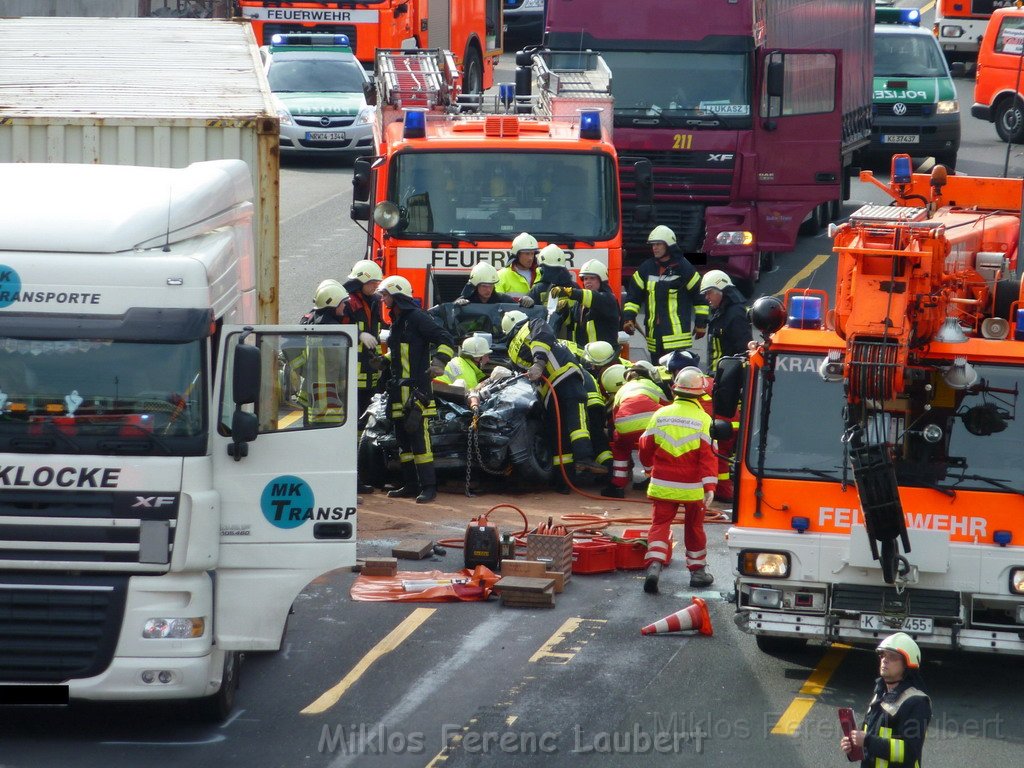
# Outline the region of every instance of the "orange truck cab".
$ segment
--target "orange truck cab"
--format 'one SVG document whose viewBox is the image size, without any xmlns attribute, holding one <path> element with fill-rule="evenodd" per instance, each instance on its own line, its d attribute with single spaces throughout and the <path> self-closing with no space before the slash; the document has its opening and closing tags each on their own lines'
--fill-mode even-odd
<svg viewBox="0 0 1024 768">
<path fill-rule="evenodd" d="M 978 54 L 974 99 L 971 111 L 972 116 L 993 123 L 1000 138 L 1007 142 L 1018 143 L 1024 140 L 1024 101 L 1021 96 L 1024 88 L 1024 8 L 1001 8 L 994 12 L 985 30 Z"/>
</svg>

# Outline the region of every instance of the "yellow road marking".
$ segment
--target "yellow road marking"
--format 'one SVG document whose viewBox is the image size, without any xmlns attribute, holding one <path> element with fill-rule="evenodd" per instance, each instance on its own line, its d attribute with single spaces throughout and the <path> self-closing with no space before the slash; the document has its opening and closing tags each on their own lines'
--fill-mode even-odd
<svg viewBox="0 0 1024 768">
<path fill-rule="evenodd" d="M 432 608 L 417 608 L 362 658 L 342 680 L 301 711 L 301 714 L 320 714 L 334 706 L 351 686 L 357 682 L 373 663 L 395 649 L 437 610 Z"/>
<path fill-rule="evenodd" d="M 819 254 L 813 258 L 782 287 L 775 295 L 782 296 L 790 289 L 794 288 L 803 280 L 809 276 L 822 266 L 831 256 L 831 254 Z"/>
<path fill-rule="evenodd" d="M 802 686 L 798 694 L 783 713 L 771 730 L 771 734 L 784 735 L 794 735 L 816 701 L 816 697 L 823 691 L 828 681 L 850 649 L 849 645 L 837 644 L 830 647 L 814 670 Z"/>
<path fill-rule="evenodd" d="M 302 417 L 302 410 L 295 410 L 287 414 L 279 419 L 279 428 L 284 429 L 288 428 Z"/>
<path fill-rule="evenodd" d="M 572 647 L 570 652 L 556 652 L 554 648 L 567 640 L 569 636 L 580 628 L 584 622 L 591 622 L 597 624 L 605 624 L 605 620 L 586 619 L 575 617 L 566 620 L 561 626 L 533 655 L 528 661 L 532 664 L 542 660 L 546 660 L 556 663 L 566 664 L 581 650 L 581 646 L 588 641 L 583 640 L 580 645 Z"/>
</svg>

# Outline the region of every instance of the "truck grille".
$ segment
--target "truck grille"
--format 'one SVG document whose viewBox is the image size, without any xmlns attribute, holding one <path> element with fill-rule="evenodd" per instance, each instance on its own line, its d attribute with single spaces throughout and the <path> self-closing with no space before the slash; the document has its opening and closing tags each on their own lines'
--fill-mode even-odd
<svg viewBox="0 0 1024 768">
<path fill-rule="evenodd" d="M 172 552 L 179 500 L 178 494 L 154 496 L 132 493 L 13 491 L 6 489 L 0 497 L 0 566 L 7 569 L 29 569 L 102 571 L 167 572 Z"/>
<path fill-rule="evenodd" d="M 832 586 L 831 610 L 857 612 L 877 614 L 890 613 L 938 618 L 959 619 L 961 614 L 961 603 L 959 593 L 952 591 L 920 589 L 906 589 L 900 596 L 893 587 L 884 587 L 868 585 L 842 585 L 836 584 Z"/>
<path fill-rule="evenodd" d="M 58 577 L 23 577 L 8 573 L 0 578 L 0 678 L 6 682 L 49 683 L 95 676 L 107 668 L 113 655 L 123 619 L 127 590 L 127 578 L 79 576 L 71 583 Z"/>
</svg>

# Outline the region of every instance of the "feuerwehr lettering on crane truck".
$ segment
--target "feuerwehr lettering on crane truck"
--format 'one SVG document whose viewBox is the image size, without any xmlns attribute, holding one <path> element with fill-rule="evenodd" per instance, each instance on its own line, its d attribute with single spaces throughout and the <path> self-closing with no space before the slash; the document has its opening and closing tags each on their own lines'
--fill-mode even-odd
<svg viewBox="0 0 1024 768">
<path fill-rule="evenodd" d="M 216 160 L 174 169 L 102 165 L 12 164 L 5 168 L 0 202 L 0 438 L 0 576 L 0 592 L 48 619 L 18 627 L 16 617 L 0 617 L 0 632 L 19 631 L 42 661 L 28 668 L 0 651 L 0 685 L 26 703 L 62 703 L 74 699 L 193 699 L 210 718 L 225 718 L 232 707 L 241 651 L 278 649 L 291 603 L 312 578 L 355 561 L 355 463 L 336 452 L 337 444 L 355 444 L 354 328 L 256 325 L 250 169 L 240 160 Z M 267 370 L 311 388 L 307 409 L 292 404 L 283 386 L 259 386 Z M 70 599 L 86 593 L 97 607 L 88 618 L 74 611 Z M 71 655 L 64 652 L 69 624 L 86 641 Z M 317 420 L 319 403 L 330 399 L 333 421 Z M 58 300 L 74 294 L 96 297 L 85 303 Z"/>
</svg>

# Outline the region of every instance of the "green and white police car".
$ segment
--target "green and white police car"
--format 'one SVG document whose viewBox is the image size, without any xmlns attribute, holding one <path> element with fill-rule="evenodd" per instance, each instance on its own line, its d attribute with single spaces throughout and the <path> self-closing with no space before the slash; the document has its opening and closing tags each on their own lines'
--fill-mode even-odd
<svg viewBox="0 0 1024 768">
<path fill-rule="evenodd" d="M 955 169 L 961 136 L 959 103 L 949 67 L 934 35 L 929 31 L 919 27 L 920 13 L 917 8 L 880 7 L 876 8 L 874 47 L 873 123 L 871 142 L 866 152 L 872 159 L 886 162 L 894 154 L 905 153 L 917 158 L 931 157 L 951 170 Z"/>
<path fill-rule="evenodd" d="M 328 34 L 280 34 L 272 36 L 271 45 L 260 48 L 264 67 L 275 101 L 280 122 L 280 149 L 283 155 L 354 155 L 371 153 L 373 148 L 372 132 L 374 109 L 367 105 L 364 89 L 368 76 L 350 48 L 348 36 Z"/>
</svg>

